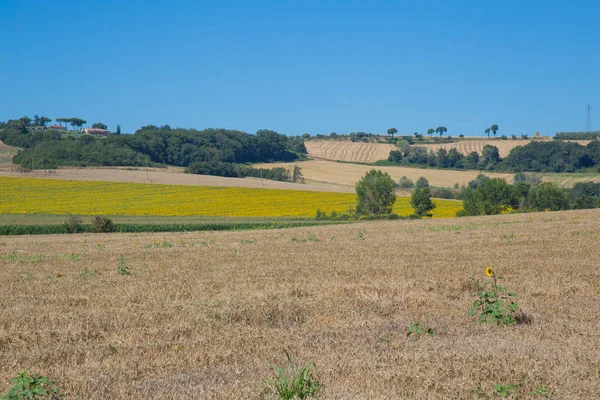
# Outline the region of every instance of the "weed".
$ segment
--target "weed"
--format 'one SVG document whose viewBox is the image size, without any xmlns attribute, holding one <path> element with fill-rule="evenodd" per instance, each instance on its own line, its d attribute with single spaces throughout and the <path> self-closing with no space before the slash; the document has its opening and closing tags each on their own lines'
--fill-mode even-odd
<svg viewBox="0 0 600 400">
<path fill-rule="evenodd" d="M 514 390 L 518 388 L 518 385 L 511 385 L 513 384 L 503 385 L 499 384 L 494 386 L 494 392 L 501 398 L 506 398 L 511 395 L 513 394 Z"/>
<path fill-rule="evenodd" d="M 127 266 L 126 261 L 126 260 L 123 254 L 121 254 L 119 258 L 120 263 L 117 270 L 118 274 L 123 275 L 130 275 L 129 267 Z"/>
<path fill-rule="evenodd" d="M 63 398 L 61 392 L 54 384 L 45 377 L 31 374 L 26 369 L 17 375 L 11 382 L 13 385 L 9 391 L 9 392 L 2 396 L 1 400 L 42 399 L 50 399 L 54 400 Z"/>
<path fill-rule="evenodd" d="M 163 241 L 161 242 L 157 240 L 154 240 L 152 244 L 144 246 L 144 248 L 169 248 L 173 247 L 173 244 L 168 242 L 167 241 L 163 239 Z"/>
<path fill-rule="evenodd" d="M 72 215 L 67 218 L 67 219 L 64 224 L 65 227 L 69 233 L 77 233 L 77 232 L 82 230 L 83 221 L 81 217 Z"/>
<path fill-rule="evenodd" d="M 294 242 L 302 243 L 313 242 L 318 242 L 320 241 L 317 236 L 313 233 L 312 232 L 308 232 L 306 238 L 301 238 L 299 237 L 295 234 L 292 235 L 291 241 Z"/>
<path fill-rule="evenodd" d="M 69 259 L 75 261 L 79 260 L 79 255 L 75 254 L 76 253 L 64 254 L 62 253 L 58 256 L 62 259 Z"/>
<path fill-rule="evenodd" d="M 285 368 L 278 366 L 272 366 L 275 377 L 267 380 L 266 385 L 266 390 L 276 393 L 279 399 L 305 399 L 309 397 L 315 397 L 325 386 L 314 376 L 312 371 L 313 363 L 309 362 L 307 365 L 300 369 L 293 362 L 288 352 L 284 351 L 289 364 L 289 371 L 291 375 L 288 379 L 288 373 Z"/>
<path fill-rule="evenodd" d="M 36 277 L 34 274 L 29 272 L 25 272 L 25 273 L 27 277 L 28 278 L 32 279 Z"/>
<path fill-rule="evenodd" d="M 486 267 L 486 275 L 493 280 L 481 282 L 477 279 L 473 277 L 471 278 L 477 287 L 477 291 L 472 294 L 476 299 L 469 310 L 469 317 L 478 317 L 478 322 L 482 323 L 486 322 L 490 324 L 495 323 L 499 325 L 512 325 L 517 323 L 515 316 L 520 307 L 514 300 L 517 295 L 515 293 L 508 291 L 505 285 L 498 285 L 497 279 L 502 279 L 501 275 L 497 277 L 495 273 L 491 267 Z"/>
<path fill-rule="evenodd" d="M 365 240 L 364 233 L 365 235 L 366 230 L 365 230 L 359 229 L 361 230 L 358 230 L 356 237 L 353 239 L 358 240 Z"/>
<path fill-rule="evenodd" d="M 100 272 L 97 270 L 90 271 L 87 267 L 83 272 L 81 272 L 79 276 L 82 277 L 95 276 L 100 275 Z"/>
<path fill-rule="evenodd" d="M 256 239 L 245 239 L 240 242 L 241 245 L 248 244 L 255 244 L 257 243 Z"/>
<path fill-rule="evenodd" d="M 535 391 L 530 393 L 531 395 L 536 396 L 550 398 L 552 397 L 552 393 L 550 389 L 540 385 L 540 386 L 537 387 Z"/>
<path fill-rule="evenodd" d="M 509 234 L 511 235 L 502 235 L 500 238 L 502 244 L 507 244 L 513 242 L 514 238 L 514 234 Z"/>
<path fill-rule="evenodd" d="M 420 339 L 422 334 L 424 333 L 432 337 L 437 335 L 436 330 L 430 327 L 426 327 L 423 323 L 419 322 L 414 322 L 409 325 L 407 333 L 407 337 L 411 340 L 415 341 Z"/>
</svg>

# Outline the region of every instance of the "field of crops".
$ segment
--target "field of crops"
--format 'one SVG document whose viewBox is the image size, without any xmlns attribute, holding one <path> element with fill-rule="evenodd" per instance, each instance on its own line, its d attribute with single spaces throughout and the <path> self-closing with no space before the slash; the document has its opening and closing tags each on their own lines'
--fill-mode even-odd
<svg viewBox="0 0 600 400">
<path fill-rule="evenodd" d="M 2 193 L 0 200 L 0 214 L 36 214 L 121 215 L 241 217 L 310 217 L 315 215 L 316 210 L 344 212 L 355 206 L 356 198 L 355 194 L 246 188 L 165 185 L 90 181 L 66 181 L 47 179 L 0 177 L 0 186 Z M 453 217 L 462 206 L 460 202 L 448 200 L 436 200 L 437 207 L 433 216 L 438 218 Z M 407 216 L 413 213 L 409 198 L 398 198 L 393 211 L 402 216 Z"/>
</svg>

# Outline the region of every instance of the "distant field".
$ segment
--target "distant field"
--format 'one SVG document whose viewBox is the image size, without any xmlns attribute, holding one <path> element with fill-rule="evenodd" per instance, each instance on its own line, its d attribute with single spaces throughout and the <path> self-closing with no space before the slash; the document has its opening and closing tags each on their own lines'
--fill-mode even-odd
<svg viewBox="0 0 600 400">
<path fill-rule="evenodd" d="M 264 166 L 277 167 L 277 166 L 290 168 L 294 165 L 300 166 L 304 178 L 311 182 L 321 182 L 331 184 L 354 186 L 357 181 L 368 171 L 374 168 L 389 173 L 394 180 L 398 181 L 402 176 L 406 176 L 414 181 L 420 177 L 426 177 L 429 181 L 430 185 L 441 187 L 452 187 L 456 184 L 463 185 L 474 179 L 482 171 L 465 171 L 426 169 L 403 167 L 388 167 L 343 163 L 321 160 L 311 160 L 302 162 L 288 163 L 264 164 Z M 499 177 L 511 182 L 514 174 L 492 173 L 485 173 L 491 177 Z"/>
<path fill-rule="evenodd" d="M 320 159 L 370 163 L 382 160 L 387 159 L 390 151 L 396 148 L 394 145 L 381 143 L 365 143 L 345 141 L 318 141 L 313 140 L 304 142 L 310 157 Z"/>
<path fill-rule="evenodd" d="M 318 378 L 325 386 L 321 399 L 496 399 L 495 385 L 516 385 L 514 399 L 542 399 L 547 397 L 529 395 L 539 387 L 551 389 L 553 399 L 596 399 L 600 393 L 598 316 L 600 312 L 599 228 L 600 210 L 464 218 L 452 220 L 393 221 L 267 231 L 160 234 L 92 234 L 0 237 L 0 378 L 2 395 L 9 389 L 8 382 L 22 369 L 46 376 L 64 389 L 69 399 L 247 399 L 272 398 L 264 392 L 266 379 L 273 376 L 271 365 L 286 365 L 285 349 L 299 366 L 314 361 Z M 493 266 L 510 290 L 518 294 L 518 302 L 533 323 L 503 328 L 477 324 L 468 315 L 473 287 L 469 277 L 483 279 L 486 266 Z M 438 333 L 412 341 L 406 336 L 409 325 L 419 320 Z M 116 273 L 122 257 L 132 275 L 124 276 Z"/>
<path fill-rule="evenodd" d="M 313 217 L 319 207 L 324 212 L 336 211 L 343 213 L 356 206 L 356 195 L 352 193 L 318 192 L 269 189 L 166 185 L 91 181 L 67 181 L 44 179 L 0 177 L 0 185 L 2 192 L 0 199 L 0 214 L 53 214 L 153 216 L 196 216 L 219 217 Z M 462 207 L 462 202 L 447 200 L 437 200 L 433 217 L 453 217 Z M 409 198 L 401 197 L 395 203 L 394 212 L 402 216 L 407 216 L 413 213 Z"/>
<path fill-rule="evenodd" d="M 514 147 L 526 145 L 532 141 L 530 140 L 512 140 L 491 139 L 487 140 L 462 140 L 455 143 L 433 144 L 427 144 L 422 146 L 435 151 L 441 148 L 448 150 L 452 148 L 455 148 L 464 155 L 474 152 L 481 153 L 485 145 L 489 144 L 497 147 L 501 157 L 506 157 Z M 536 139 L 539 140 L 552 140 L 550 139 Z"/>
</svg>

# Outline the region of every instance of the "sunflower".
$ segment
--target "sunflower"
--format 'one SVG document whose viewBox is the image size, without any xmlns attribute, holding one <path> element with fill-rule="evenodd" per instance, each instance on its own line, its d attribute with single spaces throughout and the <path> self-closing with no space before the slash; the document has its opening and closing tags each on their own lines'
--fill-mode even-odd
<svg viewBox="0 0 600 400">
<path fill-rule="evenodd" d="M 485 272 L 488 277 L 492 277 L 494 276 L 494 272 L 492 268 L 493 267 L 487 267 L 485 271 Z"/>
</svg>

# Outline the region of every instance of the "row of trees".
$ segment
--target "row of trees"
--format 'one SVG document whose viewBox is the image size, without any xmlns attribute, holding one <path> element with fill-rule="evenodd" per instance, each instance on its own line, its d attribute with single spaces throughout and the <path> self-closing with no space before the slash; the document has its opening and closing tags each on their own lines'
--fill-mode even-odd
<svg viewBox="0 0 600 400">
<path fill-rule="evenodd" d="M 584 146 L 577 143 L 561 141 L 534 141 L 522 146 L 518 146 L 512 149 L 507 157 L 501 158 L 497 147 L 489 144 L 483 147 L 481 154 L 474 152 L 464 155 L 454 148 L 448 150 L 441 148 L 435 151 L 423 147 L 404 144 L 399 149 L 391 151 L 388 157 L 388 161 L 400 165 L 417 165 L 423 167 L 428 167 L 446 169 L 474 169 L 490 171 L 503 171 L 516 172 L 520 171 L 541 172 L 568 172 L 585 171 L 591 169 L 600 170 L 600 141 L 595 140 Z"/>
<path fill-rule="evenodd" d="M 41 168 L 53 168 L 59 166 L 81 166 L 90 165 L 113 166 L 145 166 L 151 164 L 161 164 L 187 167 L 194 164 L 190 172 L 206 169 L 215 173 L 224 170 L 220 164 L 202 166 L 202 163 L 224 163 L 239 164 L 257 162 L 293 161 L 305 156 L 306 150 L 303 140 L 297 137 L 289 137 L 270 130 L 260 130 L 254 135 L 239 131 L 219 129 L 209 129 L 202 131 L 190 129 L 172 129 L 168 126 L 157 127 L 150 125 L 141 128 L 132 135 L 116 135 L 100 139 L 86 135 L 76 138 L 62 135 L 56 131 L 24 131 L 10 126 L 0 130 L 0 139 L 7 144 L 24 148 L 12 161 L 24 167 L 29 167 L 35 156 L 35 165 Z"/>
<path fill-rule="evenodd" d="M 447 132 L 447 128 L 443 126 L 440 126 L 436 128 L 435 129 L 431 128 L 427 130 L 427 134 L 431 137 L 433 133 L 437 133 L 440 137 L 445 133 Z M 387 134 L 393 139 L 394 135 L 398 133 L 398 131 L 396 128 L 392 127 L 387 130 Z M 418 132 L 415 132 L 415 136 L 419 136 Z"/>
<path fill-rule="evenodd" d="M 495 137 L 497 132 L 499 129 L 498 125 L 496 124 L 495 124 L 490 127 L 491 128 L 486 128 L 484 131 L 485 135 L 486 133 L 489 138 L 490 132 L 494 134 L 492 135 Z"/>
<path fill-rule="evenodd" d="M 45 128 L 52 120 L 51 118 L 35 114 L 33 118 L 26 116 L 16 120 L 10 120 L 6 123 L 0 122 L 0 129 L 5 128 L 10 128 L 24 131 L 31 127 L 39 127 L 41 126 Z M 70 118 L 56 118 L 56 122 L 68 128 L 69 123 L 74 128 L 80 128 L 88 122 L 86 120 L 79 118 L 72 117 Z M 92 124 L 92 128 L 101 129 L 108 129 L 106 124 L 99 122 Z M 117 126 L 117 128 L 120 134 L 120 126 Z"/>
</svg>

